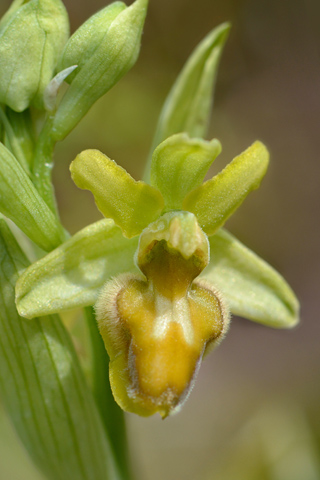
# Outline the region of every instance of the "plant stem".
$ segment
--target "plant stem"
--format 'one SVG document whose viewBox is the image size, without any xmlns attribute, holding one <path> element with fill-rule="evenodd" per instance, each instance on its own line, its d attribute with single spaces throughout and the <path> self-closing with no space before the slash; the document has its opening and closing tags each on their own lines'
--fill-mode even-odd
<svg viewBox="0 0 320 480">
<path fill-rule="evenodd" d="M 55 141 L 52 139 L 51 132 L 52 124 L 54 117 L 52 116 L 48 116 L 41 131 L 37 141 L 33 161 L 32 173 L 33 177 L 33 182 L 37 190 L 48 206 L 59 219 L 53 186 L 51 179 L 51 175 L 53 164 L 53 153 L 55 145 Z"/>
<path fill-rule="evenodd" d="M 85 308 L 86 319 L 90 334 L 92 350 L 92 364 L 93 394 L 97 405 L 106 431 L 118 463 L 118 467 L 124 480 L 130 480 L 131 476 L 129 465 L 129 459 L 126 429 L 124 415 L 122 410 L 116 403 L 113 397 L 109 381 L 109 358 L 103 342 L 102 338 L 98 329 L 94 311 L 92 307 Z"/>
<path fill-rule="evenodd" d="M 16 138 L 12 127 L 5 113 L 4 109 L 0 106 L 0 119 L 4 126 L 7 136 L 8 137 L 11 149 L 16 158 L 27 174 L 29 175 L 29 167 L 22 150 L 20 145 Z"/>
</svg>

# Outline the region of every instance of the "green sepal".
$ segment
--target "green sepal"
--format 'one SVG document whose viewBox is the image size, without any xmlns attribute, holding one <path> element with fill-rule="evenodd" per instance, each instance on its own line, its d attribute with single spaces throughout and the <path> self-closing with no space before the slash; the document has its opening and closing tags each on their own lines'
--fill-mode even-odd
<svg viewBox="0 0 320 480">
<path fill-rule="evenodd" d="M 92 39 L 88 45 L 89 53 L 82 54 L 82 59 L 86 60 L 82 67 L 75 71 L 73 79 L 56 112 L 52 130 L 52 136 L 54 140 L 62 140 L 78 123 L 96 101 L 116 84 L 120 79 L 136 62 L 140 49 L 141 36 L 147 9 L 148 0 L 136 0 L 131 6 L 120 12 L 109 26 L 107 21 L 107 31 L 101 41 L 100 45 L 94 50 L 91 45 Z M 69 66 L 70 58 L 64 65 Z M 117 3 L 119 10 L 122 10 Z M 79 57 L 79 53 L 74 56 Z"/>
<path fill-rule="evenodd" d="M 28 263 L 4 221 L 0 219 L 0 396 L 23 444 L 37 465 L 49 480 L 65 480 L 69 478 L 80 480 L 115 480 L 119 478 L 116 472 L 115 461 L 92 396 L 88 388 L 70 338 L 58 316 L 52 316 L 27 322 L 18 315 L 14 301 L 14 284 L 22 267 L 26 267 Z"/>
<path fill-rule="evenodd" d="M 9 218 L 33 241 L 45 251 L 49 251 L 58 246 L 64 239 L 64 233 L 62 227 L 57 221 L 55 217 L 35 188 L 27 174 L 13 155 L 4 145 L 0 143 L 0 182 L 1 186 L 0 205 L 0 212 Z"/>
<path fill-rule="evenodd" d="M 13 9 L 0 26 L 0 101 L 16 111 L 21 112 L 27 108 L 31 103 L 35 103 L 38 108 L 43 108 L 42 97 L 45 88 L 51 79 L 59 56 L 68 37 L 69 31 L 68 17 L 63 4 L 60 0 L 31 0 Z"/>
<path fill-rule="evenodd" d="M 106 218 L 112 218 L 116 224 L 122 229 L 124 235 L 129 238 L 139 234 L 146 227 L 160 215 L 164 205 L 163 199 L 161 193 L 153 187 L 141 181 L 136 181 L 121 167 L 98 150 L 86 150 L 79 154 L 71 164 L 70 169 L 73 180 L 79 188 L 90 190 L 93 194 L 97 205 L 99 209 Z"/>
<path fill-rule="evenodd" d="M 203 277 L 207 279 L 218 288 L 229 305 L 232 313 L 259 323 L 276 328 L 289 328 L 295 326 L 299 320 L 299 303 L 294 293 L 282 276 L 263 260 L 228 232 L 222 229 L 213 236 L 209 238 L 211 255 L 210 263 L 203 273 Z"/>
<path fill-rule="evenodd" d="M 44 315 L 78 307 L 90 306 L 94 304 L 101 288 L 110 277 L 124 272 L 137 271 L 133 259 L 138 243 L 138 237 L 130 240 L 124 238 L 120 230 L 112 220 L 104 219 L 86 227 L 56 249 L 29 267 L 20 277 L 16 286 L 16 301 L 18 310 L 21 315 L 28 318 Z"/>
<path fill-rule="evenodd" d="M 230 26 L 228 23 L 224 23 L 211 31 L 193 51 L 171 89 L 167 97 L 160 115 L 153 142 L 152 151 L 164 140 L 175 133 L 184 132 L 188 133 L 190 137 L 197 137 L 202 138 L 206 136 L 213 100 L 213 89 L 220 59 L 221 53 L 229 32 Z M 149 180 L 151 157 L 146 170 L 145 180 Z"/>
<path fill-rule="evenodd" d="M 258 188 L 262 179 L 266 172 L 269 160 L 269 154 L 265 146 L 260 142 L 256 142 L 236 158 L 223 170 L 217 175 L 192 191 L 187 195 L 183 203 L 183 209 L 191 212 L 195 214 L 201 226 L 207 235 L 213 235 L 226 221 L 242 203 L 248 194 L 253 190 Z"/>
<path fill-rule="evenodd" d="M 190 138 L 187 134 L 184 133 L 171 136 L 160 144 L 153 153 L 151 168 L 151 184 L 160 190 L 164 199 L 166 209 L 181 209 L 184 198 L 189 192 L 202 183 L 209 168 L 212 163 L 221 151 L 221 145 L 219 141 L 215 139 L 209 142 L 196 138 Z"/>
</svg>

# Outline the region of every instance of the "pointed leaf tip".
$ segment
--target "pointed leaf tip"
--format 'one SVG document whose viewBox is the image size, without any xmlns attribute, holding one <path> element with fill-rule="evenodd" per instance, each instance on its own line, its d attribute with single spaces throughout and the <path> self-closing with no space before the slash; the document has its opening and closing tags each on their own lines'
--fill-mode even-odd
<svg viewBox="0 0 320 480">
<path fill-rule="evenodd" d="M 174 134 L 181 132 L 186 132 L 192 137 L 205 137 L 209 121 L 212 106 L 215 80 L 217 74 L 219 62 L 223 47 L 228 35 L 230 24 L 224 23 L 211 31 L 194 50 L 188 59 L 172 87 L 166 99 L 160 115 L 151 151 L 152 151 L 165 139 Z M 145 179 L 149 179 L 151 163 L 151 156 L 146 169 Z"/>
</svg>

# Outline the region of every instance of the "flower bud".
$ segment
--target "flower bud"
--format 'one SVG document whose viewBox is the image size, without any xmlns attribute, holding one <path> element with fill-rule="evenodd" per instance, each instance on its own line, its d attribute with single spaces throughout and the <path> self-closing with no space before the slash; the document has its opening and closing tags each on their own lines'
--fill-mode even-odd
<svg viewBox="0 0 320 480">
<path fill-rule="evenodd" d="M 39 108 L 43 107 L 43 93 L 46 86 L 52 78 L 58 58 L 68 37 L 69 29 L 67 14 L 61 0 L 30 0 L 23 3 L 20 7 L 9 10 L 0 25 L 0 101 L 19 113 L 33 103 Z"/>
<path fill-rule="evenodd" d="M 147 8 L 148 0 L 136 0 L 130 7 L 126 7 L 122 2 L 115 2 L 92 17 L 72 36 L 66 46 L 61 58 L 59 69 L 64 69 L 77 64 L 77 68 L 66 81 L 71 81 L 71 85 L 61 101 L 55 116 L 52 133 L 55 140 L 61 140 L 73 129 L 94 103 L 117 83 L 120 79 L 134 64 L 139 54 L 141 35 Z"/>
<path fill-rule="evenodd" d="M 187 212 L 170 212 L 149 226 L 142 232 L 136 258 L 138 265 L 145 276 L 129 274 L 121 275 L 104 286 L 96 306 L 96 312 L 100 331 L 110 358 L 110 381 L 115 399 L 124 410 L 147 416 L 159 412 L 163 418 L 179 410 L 190 392 L 203 356 L 207 351 L 220 342 L 227 330 L 229 321 L 227 312 L 219 293 L 209 284 L 196 278 L 206 266 L 209 260 L 208 242 L 206 236 L 201 230 L 194 216 Z"/>
<path fill-rule="evenodd" d="M 111 4 L 94 14 L 75 31 L 66 44 L 58 64 L 57 70 L 61 71 L 74 65 L 77 65 L 78 69 L 67 77 L 66 81 L 67 83 L 71 83 L 74 78 L 78 75 L 95 53 L 101 44 L 112 23 L 123 10 L 126 9 L 126 5 L 122 2 L 117 1 Z"/>
</svg>

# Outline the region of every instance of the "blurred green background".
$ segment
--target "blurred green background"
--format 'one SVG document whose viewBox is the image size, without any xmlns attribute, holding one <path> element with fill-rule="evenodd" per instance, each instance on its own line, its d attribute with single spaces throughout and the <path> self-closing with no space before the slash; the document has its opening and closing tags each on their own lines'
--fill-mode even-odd
<svg viewBox="0 0 320 480">
<path fill-rule="evenodd" d="M 320 394 L 319 371 L 320 362 L 319 281 L 319 254 L 320 160 L 319 156 L 320 98 L 320 0 L 151 0 L 144 33 L 141 53 L 137 65 L 117 86 L 95 105 L 75 131 L 56 149 L 54 179 L 63 222 L 72 233 L 101 217 L 88 193 L 77 189 L 71 182 L 68 167 L 77 153 L 86 148 L 98 148 L 122 165 L 137 179 L 141 177 L 161 106 L 171 85 L 191 51 L 211 28 L 226 20 L 232 21 L 232 30 L 221 61 L 209 138 L 216 137 L 222 142 L 223 152 L 215 164 L 215 169 L 220 169 L 257 138 L 266 143 L 271 153 L 271 167 L 259 190 L 251 194 L 227 226 L 231 232 L 279 270 L 294 288 L 302 304 L 302 324 L 291 331 L 277 331 L 234 317 L 231 330 L 219 349 L 206 359 L 200 371 L 195 388 L 181 413 L 163 422 L 158 418 L 143 419 L 128 414 L 131 455 L 138 480 L 225 480 L 320 480 Z M 30 464 L 4 413 L 0 407 L 0 480 L 37 480 L 42 478 Z M 65 0 L 73 31 L 89 16 L 108 3 L 101 0 Z M 0 0 L 0 14 L 5 11 L 10 1 Z"/>
</svg>

